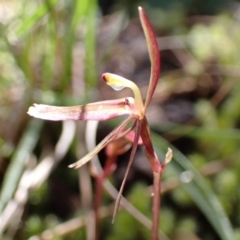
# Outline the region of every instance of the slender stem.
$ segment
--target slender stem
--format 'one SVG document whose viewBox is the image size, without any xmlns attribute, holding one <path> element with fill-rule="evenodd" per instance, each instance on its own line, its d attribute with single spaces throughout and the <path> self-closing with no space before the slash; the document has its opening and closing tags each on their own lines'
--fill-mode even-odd
<svg viewBox="0 0 240 240">
<path fill-rule="evenodd" d="M 98 240 L 100 235 L 100 224 L 99 211 L 101 204 L 103 189 L 103 184 L 104 180 L 114 172 L 115 168 L 115 163 L 117 159 L 115 155 L 114 157 L 109 157 L 104 168 L 103 173 L 101 173 L 101 175 L 96 177 L 96 193 L 94 205 L 95 221 L 95 240 Z"/>
<path fill-rule="evenodd" d="M 96 194 L 94 207 L 95 219 L 95 240 L 98 240 L 99 238 L 99 233 L 100 235 L 99 228 L 99 210 L 101 202 L 102 194 L 102 190 L 103 188 L 102 183 L 103 179 L 101 177 L 96 179 Z"/>
<path fill-rule="evenodd" d="M 128 175 L 130 171 L 131 166 L 133 162 L 134 158 L 137 148 L 142 126 L 142 124 L 141 126 L 142 120 L 138 120 L 137 122 L 136 120 L 136 131 L 135 135 L 132 149 L 128 165 L 127 166 L 127 167 L 124 178 L 121 185 L 118 196 L 116 200 L 112 222 L 114 222 L 117 212 L 119 208 L 122 195 L 125 184 L 127 180 Z"/>
<path fill-rule="evenodd" d="M 162 171 L 158 172 L 153 172 L 153 207 L 152 209 L 153 213 L 153 217 L 152 234 L 152 240 L 158 240 L 159 238 L 158 233 L 160 214 L 160 210 L 161 198 L 160 194 L 161 186 L 161 179 Z"/>
</svg>

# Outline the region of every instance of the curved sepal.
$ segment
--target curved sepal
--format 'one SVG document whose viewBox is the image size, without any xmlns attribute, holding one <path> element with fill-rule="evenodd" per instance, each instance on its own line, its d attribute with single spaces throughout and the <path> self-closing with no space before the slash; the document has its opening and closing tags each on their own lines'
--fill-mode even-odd
<svg viewBox="0 0 240 240">
<path fill-rule="evenodd" d="M 148 106 L 151 100 L 157 84 L 158 82 L 159 77 L 160 73 L 160 56 L 157 42 L 155 34 L 149 21 L 142 7 L 139 7 L 139 14 L 144 33 L 146 38 L 151 64 L 151 73 L 149 85 L 147 94 L 145 102 L 145 111 Z"/>
<path fill-rule="evenodd" d="M 70 165 L 69 164 L 69 168 L 79 168 L 85 164 L 89 161 L 97 154 L 110 142 L 118 138 L 118 137 L 121 133 L 125 131 L 126 126 L 133 121 L 132 117 L 130 116 L 126 119 L 117 127 L 100 142 L 95 148 L 81 159 L 74 163 Z"/>
</svg>

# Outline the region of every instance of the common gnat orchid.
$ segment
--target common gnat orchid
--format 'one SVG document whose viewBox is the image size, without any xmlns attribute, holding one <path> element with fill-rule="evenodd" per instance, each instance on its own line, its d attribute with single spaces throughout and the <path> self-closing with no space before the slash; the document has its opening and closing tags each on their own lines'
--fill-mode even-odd
<svg viewBox="0 0 240 240">
<path fill-rule="evenodd" d="M 69 168 L 78 168 L 80 167 L 92 159 L 103 148 L 110 143 L 125 136 L 131 136 L 132 140 L 132 149 L 129 162 L 123 182 L 119 193 L 119 197 L 116 203 L 114 214 L 114 217 L 118 209 L 119 203 L 125 182 L 137 148 L 138 144 L 142 143 L 145 149 L 146 155 L 154 175 L 154 188 L 153 211 L 153 225 L 152 229 L 153 233 L 153 239 L 157 239 L 158 232 L 159 210 L 160 196 L 159 198 L 160 184 L 160 180 L 162 172 L 167 162 L 161 163 L 158 158 L 153 148 L 150 133 L 150 131 L 145 113 L 153 95 L 159 79 L 160 71 L 160 56 L 156 37 L 145 13 L 143 9 L 139 6 L 139 14 L 144 33 L 146 38 L 151 65 L 151 74 L 146 99 L 144 103 L 139 89 L 134 82 L 117 75 L 109 73 L 105 73 L 101 76 L 105 82 L 116 91 L 122 90 L 124 88 L 130 88 L 133 92 L 135 98 L 129 97 L 118 99 L 92 103 L 80 106 L 62 107 L 35 104 L 29 108 L 28 114 L 34 117 L 42 119 L 55 121 L 68 120 L 94 120 L 103 121 L 118 117 L 122 115 L 129 115 L 126 119 L 99 143 L 94 149 L 81 159 L 75 163 L 71 164 Z M 169 151 L 166 159 L 171 159 L 171 151 Z M 135 129 L 134 135 L 130 133 Z"/>
</svg>

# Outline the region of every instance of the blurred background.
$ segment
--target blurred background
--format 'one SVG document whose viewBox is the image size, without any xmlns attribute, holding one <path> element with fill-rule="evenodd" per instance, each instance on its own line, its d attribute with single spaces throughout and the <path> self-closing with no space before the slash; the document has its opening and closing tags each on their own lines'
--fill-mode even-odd
<svg viewBox="0 0 240 240">
<path fill-rule="evenodd" d="M 160 0 L 131 1 L 123 0 L 67 0 L 0 0 L 0 188 L 0 239 L 35 240 L 61 240 L 90 239 L 91 223 L 87 220 L 92 211 L 95 192 L 95 182 L 87 166 L 79 170 L 68 169 L 68 165 L 78 160 L 88 152 L 85 135 L 95 137 L 95 129 L 86 130 L 84 123 L 40 121 L 27 116 L 27 109 L 34 103 L 39 103 L 68 106 L 128 96 L 132 93 L 128 91 L 115 92 L 102 82 L 101 73 L 108 72 L 118 74 L 136 82 L 145 98 L 148 86 L 150 66 L 146 44 L 138 16 L 137 6 L 141 5 L 145 10 L 156 33 L 161 55 L 161 77 L 147 113 L 156 152 L 162 160 L 168 147 L 173 148 L 174 158 L 165 170 L 162 182 L 161 232 L 163 240 L 197 240 L 240 239 L 240 191 L 239 187 L 240 173 L 240 81 L 240 29 L 240 1 L 218 0 Z M 136 215 L 121 208 L 114 224 L 111 224 L 114 200 L 105 191 L 102 199 L 100 239 L 115 240 L 150 239 L 150 230 L 142 224 Z M 130 203 L 151 220 L 151 193 L 152 175 L 143 150 L 139 148 L 136 155 L 124 194 Z M 129 159 L 129 152 L 119 157 L 117 169 L 109 179 L 118 190 Z M 115 120 L 99 124 L 96 134 L 98 143 L 119 122 Z M 106 154 L 104 150 L 98 155 L 102 165 L 106 160 Z"/>
</svg>

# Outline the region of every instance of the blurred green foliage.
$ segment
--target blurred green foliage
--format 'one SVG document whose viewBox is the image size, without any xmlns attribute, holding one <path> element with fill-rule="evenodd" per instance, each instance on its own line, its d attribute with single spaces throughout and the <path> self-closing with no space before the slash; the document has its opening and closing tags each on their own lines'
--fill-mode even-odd
<svg viewBox="0 0 240 240">
<path fill-rule="evenodd" d="M 150 239 L 150 231 L 142 226 L 139 222 L 127 213 L 124 211 L 119 211 L 118 215 L 116 220 L 118 224 L 114 224 L 109 235 L 106 239 L 111 240 L 117 240 L 124 239 L 129 240 L 137 238 L 140 239 Z M 151 198 L 145 194 L 144 195 L 144 190 L 145 186 L 142 184 L 136 184 L 134 188 L 131 192 L 128 197 L 129 201 L 139 210 L 147 216 L 149 216 L 149 215 L 151 208 Z M 131 226 L 131 228 L 128 227 Z"/>
</svg>

